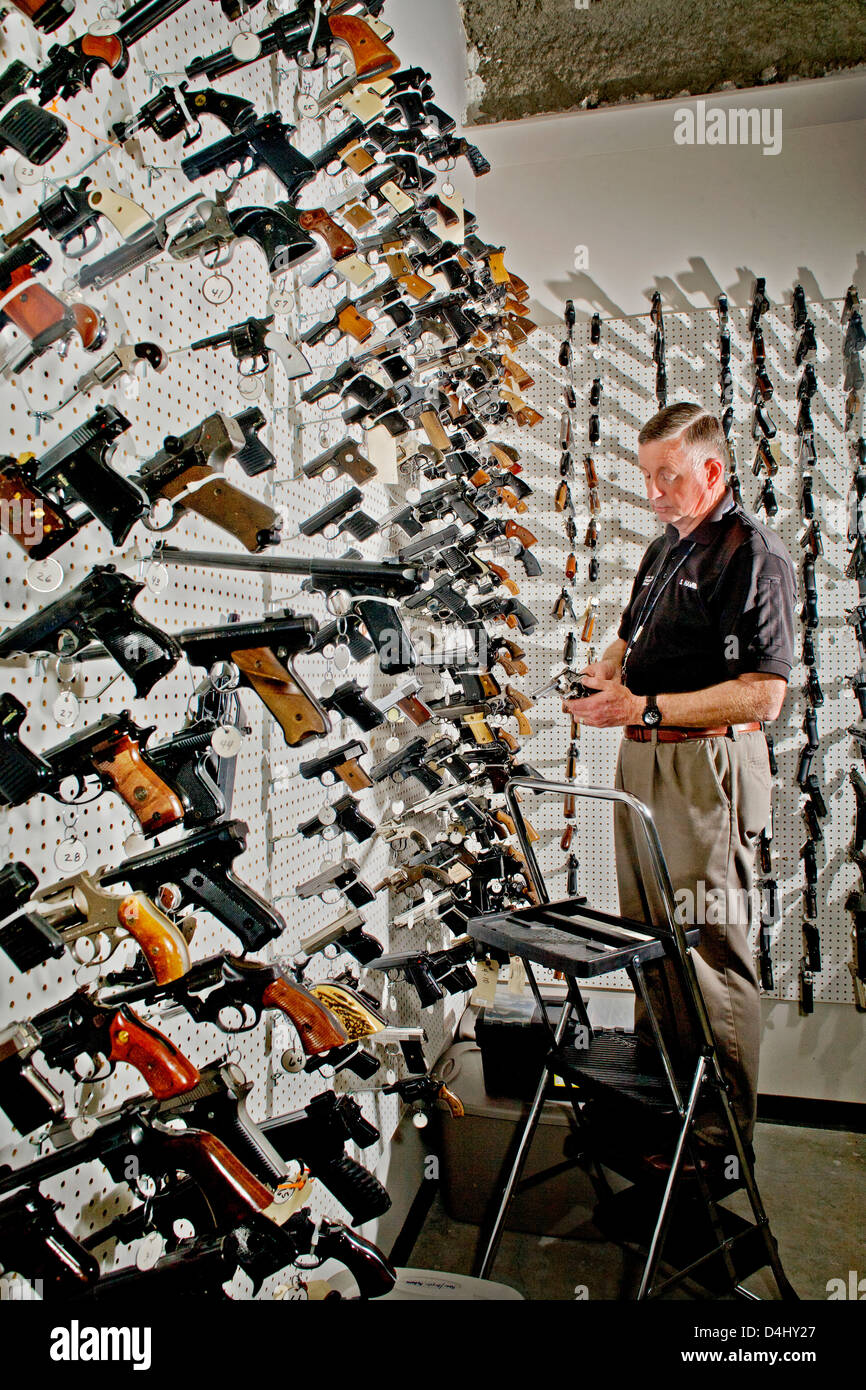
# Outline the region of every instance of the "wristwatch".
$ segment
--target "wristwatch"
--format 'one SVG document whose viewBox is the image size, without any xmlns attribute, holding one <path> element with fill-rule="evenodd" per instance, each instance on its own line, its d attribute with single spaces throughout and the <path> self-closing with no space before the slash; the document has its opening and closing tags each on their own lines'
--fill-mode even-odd
<svg viewBox="0 0 866 1390">
<path fill-rule="evenodd" d="M 661 723 L 662 719 L 662 715 L 657 703 L 657 699 L 655 695 L 646 695 L 646 706 L 641 716 L 642 721 L 644 725 L 650 728 L 657 728 Z"/>
</svg>

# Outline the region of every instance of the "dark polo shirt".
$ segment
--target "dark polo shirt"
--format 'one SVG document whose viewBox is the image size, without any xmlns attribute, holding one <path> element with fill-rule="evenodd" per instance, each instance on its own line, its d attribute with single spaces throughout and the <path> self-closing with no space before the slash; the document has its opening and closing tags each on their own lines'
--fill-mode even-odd
<svg viewBox="0 0 866 1390">
<path fill-rule="evenodd" d="M 619 629 L 619 637 L 633 645 L 625 663 L 624 684 L 635 694 L 675 693 L 707 688 L 746 673 L 763 672 L 789 679 L 794 657 L 794 615 L 796 577 L 791 558 L 777 535 L 735 504 L 730 488 L 710 515 L 682 540 L 675 527 L 668 525 L 663 536 L 652 542 L 642 559 Z"/>
</svg>

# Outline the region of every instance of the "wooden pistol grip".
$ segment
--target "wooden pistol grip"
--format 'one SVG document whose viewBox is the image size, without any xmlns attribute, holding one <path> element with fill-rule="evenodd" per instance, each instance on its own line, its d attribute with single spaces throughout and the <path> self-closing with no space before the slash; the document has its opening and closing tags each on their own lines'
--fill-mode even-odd
<svg viewBox="0 0 866 1390">
<path fill-rule="evenodd" d="M 524 712 L 518 708 L 514 707 L 511 712 L 517 723 L 518 731 L 522 737 L 530 737 L 534 734 L 532 727 Z"/>
<path fill-rule="evenodd" d="M 481 671 L 476 675 L 485 699 L 493 698 L 501 693 L 501 688 L 496 680 L 489 671 Z M 491 565 L 490 568 L 498 568 Z"/>
<path fill-rule="evenodd" d="M 76 326 L 71 309 L 41 284 L 32 283 L 9 300 L 1 313 L 31 341 L 40 337 L 46 345 L 68 335 Z M 32 270 L 24 265 L 10 274 L 10 290 L 32 279 Z"/>
<path fill-rule="evenodd" d="M 373 785 L 372 781 L 356 760 L 352 759 L 335 767 L 336 775 L 353 791 L 365 790 Z"/>
<path fill-rule="evenodd" d="M 84 56 L 100 59 L 111 69 L 115 68 L 121 63 L 125 56 L 125 48 L 123 42 L 116 34 L 100 35 L 85 33 L 80 42 L 81 51 Z"/>
<path fill-rule="evenodd" d="M 494 743 L 494 736 L 483 714 L 467 714 L 464 721 L 470 729 L 476 743 L 480 745 Z"/>
<path fill-rule="evenodd" d="M 490 481 L 490 475 L 483 469 L 479 469 L 469 477 L 469 481 L 474 487 L 479 488 L 486 486 Z"/>
<path fill-rule="evenodd" d="M 527 316 L 529 311 L 521 301 L 514 297 L 508 296 L 505 303 L 505 312 L 522 318 Z"/>
<path fill-rule="evenodd" d="M 482 329 L 479 328 L 473 335 L 470 341 L 471 346 L 481 349 L 489 345 L 491 340 L 489 335 Z"/>
<path fill-rule="evenodd" d="M 594 461 L 588 454 L 584 459 L 584 466 L 587 485 L 589 489 L 597 489 L 598 485 L 598 479 Z"/>
<path fill-rule="evenodd" d="M 509 538 L 516 538 L 524 548 L 528 549 L 535 545 L 537 538 L 523 526 L 513 521 L 509 520 L 505 522 L 505 535 Z"/>
<path fill-rule="evenodd" d="M 209 464 L 193 464 L 164 484 L 159 495 L 168 500 L 172 500 L 195 483 L 200 482 L 212 475 L 213 470 Z"/>
<path fill-rule="evenodd" d="M 511 835 L 516 834 L 516 825 L 512 818 L 503 810 L 497 810 L 494 815 L 498 822 L 506 828 Z"/>
<path fill-rule="evenodd" d="M 520 471 L 518 460 L 500 446 L 494 443 L 490 442 L 487 446 L 491 454 L 504 469 L 510 472 L 516 472 Z"/>
<path fill-rule="evenodd" d="M 505 267 L 505 251 L 491 253 L 488 259 L 492 279 L 495 284 L 506 284 L 510 283 L 511 277 Z"/>
<path fill-rule="evenodd" d="M 515 297 L 522 300 L 528 297 L 529 293 L 529 286 L 523 279 L 512 272 L 509 272 L 509 278 L 511 282 L 513 292 Z"/>
<path fill-rule="evenodd" d="M 400 66 L 400 60 L 364 20 L 357 17 L 343 14 L 329 17 L 327 22 L 334 38 L 350 48 L 356 75 L 361 79 L 368 77 L 380 78 L 397 70 Z"/>
<path fill-rule="evenodd" d="M 265 1007 L 279 1010 L 290 1020 L 297 1032 L 306 1056 L 312 1056 L 346 1044 L 348 1035 L 330 1009 L 300 984 L 281 977 L 269 984 L 262 994 L 262 1002 Z"/>
<path fill-rule="evenodd" d="M 504 368 L 516 383 L 519 389 L 528 389 L 534 385 L 534 378 L 518 363 L 506 355 L 503 355 L 502 362 Z"/>
<path fill-rule="evenodd" d="M 540 839 L 540 835 L 531 823 L 525 820 L 525 827 L 528 841 L 531 843 L 537 843 Z"/>
<path fill-rule="evenodd" d="M 137 943 L 148 964 L 155 981 L 159 984 L 168 983 L 185 975 L 190 967 L 189 949 L 186 940 L 173 922 L 144 895 L 132 894 L 121 900 L 118 906 L 118 922 Z"/>
<path fill-rule="evenodd" d="M 299 224 L 304 230 L 316 233 L 324 240 L 333 260 L 339 260 L 357 251 L 357 244 L 351 236 L 333 220 L 323 207 L 302 212 L 298 218 Z"/>
<path fill-rule="evenodd" d="M 415 726 L 419 726 L 429 721 L 432 717 L 431 712 L 422 702 L 414 696 L 409 696 L 397 702 L 397 706 Z"/>
<path fill-rule="evenodd" d="M 405 273 L 396 277 L 408 295 L 417 301 L 422 302 L 430 297 L 434 292 L 435 286 L 427 280 L 414 273 Z"/>
<path fill-rule="evenodd" d="M 0 527 L 27 553 L 50 542 L 52 535 L 73 534 L 62 516 L 42 497 L 27 486 L 25 482 L 7 474 L 0 467 Z M 29 526 L 24 526 L 24 506 L 29 510 Z M 17 526 L 13 520 L 16 508 L 21 512 L 20 522 Z"/>
<path fill-rule="evenodd" d="M 340 331 L 343 335 L 351 336 L 361 343 L 365 342 L 375 331 L 375 325 L 373 321 L 361 314 L 354 306 L 349 305 L 339 313 L 337 320 Z"/>
<path fill-rule="evenodd" d="M 99 347 L 104 340 L 105 325 L 102 316 L 96 310 L 85 304 L 76 303 L 70 306 L 75 328 L 79 335 L 85 350 L 93 350 Z"/>
<path fill-rule="evenodd" d="M 150 834 L 156 834 L 180 822 L 184 815 L 184 807 L 179 797 L 142 758 L 139 746 L 129 735 L 124 734 L 117 738 L 95 747 L 91 755 L 94 769 L 110 783 L 130 808 L 144 829 Z"/>
<path fill-rule="evenodd" d="M 359 231 L 375 222 L 375 217 L 363 204 L 358 203 L 341 208 L 341 216 L 354 228 Z"/>
<path fill-rule="evenodd" d="M 505 744 L 509 751 L 514 752 L 518 751 L 520 745 L 517 739 L 506 730 L 500 728 L 497 732 L 497 737 L 499 741 Z"/>
<path fill-rule="evenodd" d="M 256 498 L 218 477 L 207 482 L 183 499 L 179 505 L 186 510 L 196 513 L 239 540 L 252 553 L 265 549 L 277 528 L 278 514 Z"/>
<path fill-rule="evenodd" d="M 567 580 L 573 580 L 576 576 L 576 568 L 577 564 L 576 557 L 572 551 L 567 558 L 565 568 L 565 576 Z"/>
<path fill-rule="evenodd" d="M 522 514 L 528 510 L 527 504 L 521 499 L 510 488 L 502 487 L 497 490 L 500 498 L 510 509 Z"/>
<path fill-rule="evenodd" d="M 139 1071 L 156 1098 L 165 1099 L 183 1094 L 197 1085 L 201 1078 L 197 1069 L 164 1034 L 141 1020 L 128 1007 L 120 1008 L 108 1027 L 111 1043 L 110 1060 L 114 1062 L 124 1061 Z"/>
<path fill-rule="evenodd" d="M 573 824 L 567 824 L 563 831 L 560 842 L 560 848 L 563 853 L 567 853 L 570 849 L 573 840 L 574 828 Z M 566 797 L 564 804 L 564 816 L 569 821 L 574 815 L 574 797 Z"/>
<path fill-rule="evenodd" d="M 272 1203 L 272 1194 L 216 1136 L 202 1130 L 191 1128 L 177 1130 L 159 1127 L 160 1153 L 167 1166 L 186 1172 L 201 1189 L 209 1203 L 220 1231 L 227 1231 L 248 1220 L 252 1213 L 264 1211 Z"/>
<path fill-rule="evenodd" d="M 340 154 L 345 165 L 356 174 L 360 175 L 366 172 L 375 165 L 375 160 L 362 145 L 358 144 L 353 148 L 348 148 Z"/>
<path fill-rule="evenodd" d="M 497 577 L 502 585 L 512 596 L 516 596 L 519 592 L 519 587 L 516 582 L 510 579 L 508 573 L 503 567 L 488 561 L 487 566 Z"/>
<path fill-rule="evenodd" d="M 593 609 L 590 609 L 585 618 L 581 636 L 581 640 L 587 643 L 591 643 L 593 635 L 595 622 L 595 613 Z"/>
<path fill-rule="evenodd" d="M 559 485 L 555 497 L 555 509 L 558 513 L 562 513 L 566 508 L 569 490 L 567 481 L 563 480 Z"/>
<path fill-rule="evenodd" d="M 465 1117 L 465 1109 L 463 1104 L 457 1095 L 449 1090 L 446 1085 L 442 1084 L 438 1093 L 438 1098 L 445 1102 L 453 1119 Z"/>
<path fill-rule="evenodd" d="M 419 418 L 430 444 L 435 448 L 447 453 L 452 447 L 451 442 L 436 412 L 431 409 L 422 411 Z"/>
<path fill-rule="evenodd" d="M 511 686 L 507 684 L 505 693 L 518 708 L 525 711 L 533 706 L 534 701 L 522 692 L 517 690 Z"/>
<path fill-rule="evenodd" d="M 230 652 L 232 660 L 278 722 L 288 745 L 294 747 L 326 734 L 329 728 L 328 723 L 306 694 L 301 691 L 289 673 L 269 648 L 252 648 Z"/>
</svg>

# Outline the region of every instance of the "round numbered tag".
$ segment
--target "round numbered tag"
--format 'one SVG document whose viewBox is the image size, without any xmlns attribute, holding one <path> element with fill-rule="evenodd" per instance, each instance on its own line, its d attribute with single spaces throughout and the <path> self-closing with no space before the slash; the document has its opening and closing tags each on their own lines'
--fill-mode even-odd
<svg viewBox="0 0 866 1390">
<path fill-rule="evenodd" d="M 175 513 L 173 504 L 167 498 L 159 497 L 153 503 L 145 519 L 146 525 L 153 530 L 165 529 L 174 519 Z"/>
<path fill-rule="evenodd" d="M 385 748 L 388 753 L 394 753 L 398 751 L 400 747 L 400 740 L 396 737 L 389 737 L 385 743 Z"/>
<path fill-rule="evenodd" d="M 388 721 L 393 724 L 398 724 L 402 722 L 404 717 L 401 711 L 396 706 L 391 708 L 387 712 L 386 717 Z"/>
<path fill-rule="evenodd" d="M 149 1232 L 139 1242 L 135 1257 L 136 1267 L 142 1272 L 153 1268 L 164 1253 L 164 1243 L 162 1237 L 157 1232 Z"/>
<path fill-rule="evenodd" d="M 131 833 L 124 842 L 123 847 L 126 857 L 131 857 L 143 853 L 148 847 L 146 840 L 140 833 Z"/>
<path fill-rule="evenodd" d="M 331 805 L 327 804 L 320 810 L 319 817 L 323 825 L 328 826 L 333 825 L 336 820 L 336 814 Z"/>
<path fill-rule="evenodd" d="M 148 569 L 145 578 L 146 587 L 149 592 L 157 596 L 161 595 L 167 588 L 169 580 L 168 570 L 166 566 L 161 564 L 153 564 Z"/>
<path fill-rule="evenodd" d="M 263 390 L 263 383 L 258 376 L 250 377 L 244 376 L 239 378 L 238 383 L 238 388 L 239 392 L 245 399 L 252 400 L 258 399 L 261 395 Z"/>
<path fill-rule="evenodd" d="M 337 688 L 336 683 L 330 678 L 321 682 L 319 693 L 320 698 L 327 699 L 331 697 L 335 692 Z"/>
<path fill-rule="evenodd" d="M 103 18 L 96 21 L 89 26 L 88 32 L 95 37 L 101 37 L 116 34 L 119 30 L 119 23 L 117 19 L 109 18 Z"/>
<path fill-rule="evenodd" d="M 261 51 L 261 42 L 256 34 L 248 31 L 244 31 L 236 35 L 231 44 L 231 50 L 234 57 L 240 61 L 251 61 L 257 58 Z"/>
<path fill-rule="evenodd" d="M 353 661 L 348 647 L 343 644 L 339 644 L 336 649 L 334 655 L 334 665 L 337 670 L 343 672 L 347 670 Z"/>
<path fill-rule="evenodd" d="M 22 157 L 15 161 L 13 168 L 14 177 L 21 186 L 30 186 L 41 182 L 44 177 L 44 171 Z"/>
<path fill-rule="evenodd" d="M 79 872 L 87 863 L 87 849 L 83 842 L 72 835 L 63 840 L 57 845 L 54 855 L 55 867 L 66 876 Z"/>
<path fill-rule="evenodd" d="M 395 800 L 391 802 L 390 809 L 390 814 L 393 819 L 399 818 L 402 814 L 405 808 L 405 803 L 401 800 Z"/>
<path fill-rule="evenodd" d="M 202 295 L 210 305 L 221 305 L 225 303 L 231 298 L 233 291 L 232 281 L 222 273 L 215 273 L 206 278 L 201 287 Z"/>
<path fill-rule="evenodd" d="M 51 592 L 57 589 L 64 579 L 64 572 L 62 567 L 52 556 L 44 559 L 31 561 L 27 566 L 25 573 L 25 580 L 28 586 L 38 592 Z"/>
<path fill-rule="evenodd" d="M 76 722 L 79 709 L 79 701 L 70 690 L 64 690 L 55 699 L 52 708 L 53 719 L 61 727 L 71 728 Z"/>
<path fill-rule="evenodd" d="M 270 313 L 278 315 L 291 313 L 294 306 L 294 295 L 288 290 L 281 287 L 274 287 L 269 294 L 267 307 Z"/>
<path fill-rule="evenodd" d="M 213 733 L 211 740 L 211 746 L 216 754 L 223 758 L 234 758 L 241 748 L 243 738 L 239 730 L 234 725 L 220 725 Z"/>
<path fill-rule="evenodd" d="M 298 94 L 297 103 L 297 107 L 299 115 L 307 119 L 315 119 L 318 115 L 319 104 L 317 98 L 311 93 L 303 92 Z"/>
<path fill-rule="evenodd" d="M 428 1123 L 428 1117 L 421 1110 L 413 1114 L 412 1121 L 413 1126 L 420 1130 L 427 1127 Z"/>
<path fill-rule="evenodd" d="M 450 178 L 444 181 L 441 190 L 442 194 L 445 198 L 449 198 L 453 196 L 455 192 L 455 187 Z"/>
<path fill-rule="evenodd" d="M 415 506 L 421 499 L 421 493 L 419 489 L 413 486 L 408 488 L 406 492 L 406 501 L 408 505 Z"/>
</svg>

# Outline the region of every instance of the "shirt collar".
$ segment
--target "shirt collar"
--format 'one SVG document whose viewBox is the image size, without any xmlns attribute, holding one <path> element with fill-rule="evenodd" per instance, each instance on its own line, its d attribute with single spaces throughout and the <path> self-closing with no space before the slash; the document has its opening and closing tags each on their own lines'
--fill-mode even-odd
<svg viewBox="0 0 866 1390">
<path fill-rule="evenodd" d="M 732 489 L 728 487 L 715 508 L 690 534 L 682 539 L 702 545 L 708 545 L 713 538 L 713 526 L 719 522 L 735 505 Z M 666 541 L 670 547 L 675 547 L 681 539 L 677 528 L 669 523 L 665 529 Z"/>
</svg>

